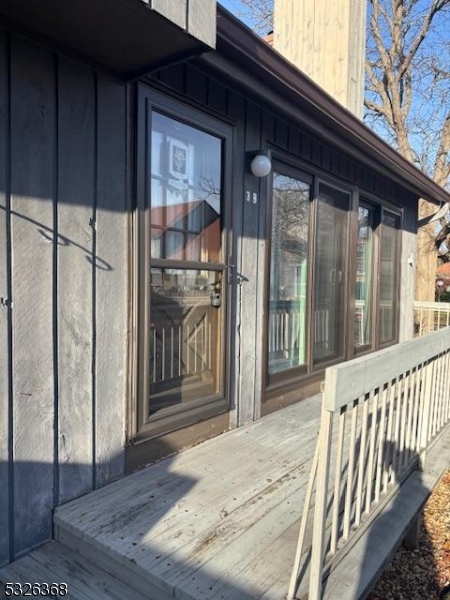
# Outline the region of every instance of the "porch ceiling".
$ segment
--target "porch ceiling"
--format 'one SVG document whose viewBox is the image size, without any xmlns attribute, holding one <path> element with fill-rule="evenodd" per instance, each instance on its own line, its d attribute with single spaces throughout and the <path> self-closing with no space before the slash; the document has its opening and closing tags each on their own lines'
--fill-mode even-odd
<svg viewBox="0 0 450 600">
<path fill-rule="evenodd" d="M 89 63 L 123 80 L 128 80 L 171 62 L 195 55 L 209 49 L 215 43 L 215 2 L 210 0 L 203 8 L 204 25 L 195 24 L 188 10 L 191 6 L 184 1 L 176 3 L 158 2 L 159 11 L 151 7 L 143 0 L 48 0 L 41 2 L 30 0 L 0 0 L 0 20 L 4 26 L 39 40 L 48 45 Z"/>
</svg>

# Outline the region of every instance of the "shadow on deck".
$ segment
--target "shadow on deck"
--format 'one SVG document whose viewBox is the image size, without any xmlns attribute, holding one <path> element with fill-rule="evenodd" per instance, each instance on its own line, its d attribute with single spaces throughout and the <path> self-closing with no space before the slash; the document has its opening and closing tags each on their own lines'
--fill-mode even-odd
<svg viewBox="0 0 450 600">
<path fill-rule="evenodd" d="M 248 426 L 227 433 L 165 460 L 57 509 L 55 517 L 56 537 L 67 546 L 78 551 L 153 600 L 177 597 L 184 599 L 279 599 L 285 597 L 292 568 L 305 489 L 309 477 L 319 424 L 320 397 L 316 396 L 294 406 L 289 407 Z"/>
<path fill-rule="evenodd" d="M 316 396 L 277 412 L 247 426 L 221 435 L 198 446 L 163 460 L 136 473 L 58 508 L 55 515 L 55 541 L 0 571 L 0 579 L 10 581 L 70 581 L 68 598 L 75 600 L 230 600 L 282 600 L 286 598 L 293 566 L 301 517 L 319 431 L 321 396 Z M 445 432 L 428 451 L 426 472 L 413 471 L 383 512 L 354 544 L 325 581 L 322 598 L 356 599 L 364 597 L 410 526 L 413 518 L 449 462 L 450 434 Z M 307 530 L 303 559 L 307 571 L 311 553 L 312 523 L 310 518 Z M 308 580 L 305 576 L 295 597 L 307 598 Z"/>
<path fill-rule="evenodd" d="M 449 327 L 326 369 L 324 393 L 277 412 L 247 426 L 222 435 L 58 508 L 54 516 L 56 542 L 34 551 L 0 571 L 2 581 L 71 581 L 71 600 L 149 599 L 154 600 L 280 600 L 287 597 L 302 513 L 307 514 L 305 541 L 298 566 L 301 577 L 290 598 L 356 600 L 364 597 L 406 532 L 441 474 L 448 468 L 450 456 L 450 331 Z M 16 477 L 54 478 L 54 464 L 15 462 Z M 36 506 L 45 500 L 36 492 L 25 507 L 15 507 L 26 522 L 33 522 Z M 305 497 L 310 482 L 314 455 L 319 458 L 309 511 L 304 513 Z M 72 479 L 80 478 L 87 465 L 70 464 Z M 49 505 L 48 526 L 52 517 Z"/>
</svg>

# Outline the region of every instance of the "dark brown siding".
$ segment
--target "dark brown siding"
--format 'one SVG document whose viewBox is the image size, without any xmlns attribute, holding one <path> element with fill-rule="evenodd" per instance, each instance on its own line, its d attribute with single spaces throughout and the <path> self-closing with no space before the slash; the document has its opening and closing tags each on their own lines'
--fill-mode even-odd
<svg viewBox="0 0 450 600">
<path fill-rule="evenodd" d="M 9 561 L 52 536 L 52 508 L 122 475 L 124 467 L 127 249 L 126 154 L 126 87 L 21 38 L 0 32 L 0 353 L 2 362 L 0 371 L 0 565 Z"/>
</svg>

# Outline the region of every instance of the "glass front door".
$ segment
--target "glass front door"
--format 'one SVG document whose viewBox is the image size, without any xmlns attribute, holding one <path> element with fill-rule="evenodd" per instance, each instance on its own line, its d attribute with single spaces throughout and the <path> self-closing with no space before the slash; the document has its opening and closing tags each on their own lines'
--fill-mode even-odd
<svg viewBox="0 0 450 600">
<path fill-rule="evenodd" d="M 141 382 L 140 428 L 169 431 L 202 419 L 206 413 L 223 412 L 226 404 L 225 326 L 227 309 L 227 280 L 225 263 L 227 239 L 224 206 L 223 175 L 226 137 L 199 128 L 186 121 L 147 107 L 146 170 L 145 202 L 140 231 L 143 255 L 140 268 L 141 300 L 141 349 L 139 366 Z"/>
</svg>

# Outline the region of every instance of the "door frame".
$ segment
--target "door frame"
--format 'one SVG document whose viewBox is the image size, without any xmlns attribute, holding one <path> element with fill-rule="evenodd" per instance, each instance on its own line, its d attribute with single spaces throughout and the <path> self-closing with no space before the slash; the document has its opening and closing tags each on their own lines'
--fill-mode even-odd
<svg viewBox="0 0 450 600">
<path fill-rule="evenodd" d="M 232 324 L 235 278 L 231 276 L 230 265 L 234 264 L 232 253 L 233 248 L 232 229 L 232 155 L 235 131 L 231 125 L 209 115 L 198 109 L 143 83 L 138 83 L 136 87 L 136 145 L 135 168 L 136 179 L 135 192 L 136 199 L 133 220 L 132 316 L 132 322 L 134 330 L 131 367 L 131 389 L 128 416 L 127 438 L 130 445 L 153 439 L 193 425 L 221 414 L 221 424 L 224 414 L 230 412 L 231 402 L 231 341 Z M 223 335 L 222 379 L 223 395 L 192 406 L 183 407 L 177 414 L 151 422 L 146 417 L 148 402 L 144 399 L 149 397 L 149 337 L 148 333 L 150 313 L 149 297 L 150 283 L 150 252 L 148 234 L 150 212 L 147 205 L 148 188 L 147 181 L 148 150 L 151 132 L 151 114 L 153 110 L 222 139 L 222 163 L 221 184 L 223 213 L 222 230 L 223 263 L 198 263 L 197 267 L 207 268 L 212 264 L 223 271 L 225 303 L 223 301 L 222 331 Z M 195 267 L 194 263 L 188 262 L 188 266 Z"/>
</svg>

